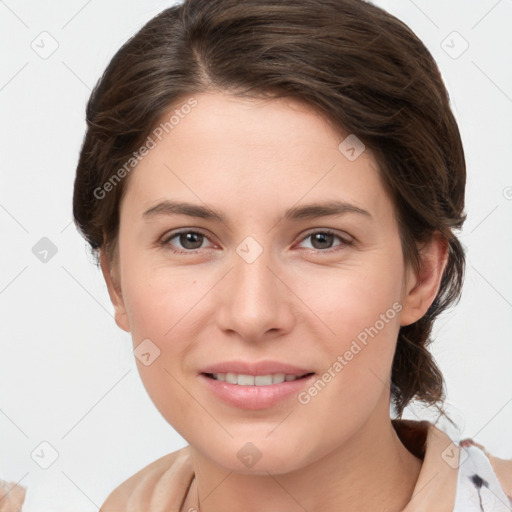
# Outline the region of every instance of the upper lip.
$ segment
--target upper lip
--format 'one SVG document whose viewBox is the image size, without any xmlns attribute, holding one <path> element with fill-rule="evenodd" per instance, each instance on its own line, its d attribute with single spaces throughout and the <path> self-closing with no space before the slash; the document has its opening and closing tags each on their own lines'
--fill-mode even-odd
<svg viewBox="0 0 512 512">
<path fill-rule="evenodd" d="M 232 373 L 257 376 L 281 373 L 287 375 L 301 376 L 310 373 L 314 373 L 309 369 L 303 368 L 286 363 L 277 361 L 268 360 L 256 362 L 251 362 L 238 360 L 236 361 L 226 361 L 204 367 L 200 373 L 214 374 L 215 373 Z"/>
</svg>

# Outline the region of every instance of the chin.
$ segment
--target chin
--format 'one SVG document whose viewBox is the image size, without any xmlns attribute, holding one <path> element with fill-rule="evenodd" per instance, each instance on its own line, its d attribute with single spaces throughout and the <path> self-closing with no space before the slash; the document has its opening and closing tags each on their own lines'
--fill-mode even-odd
<svg viewBox="0 0 512 512">
<path fill-rule="evenodd" d="M 241 436 L 228 440 L 224 439 L 214 442 L 208 446 L 204 446 L 204 440 L 198 444 L 194 444 L 204 455 L 217 465 L 227 470 L 240 474 L 255 475 L 280 474 L 290 473 L 307 465 L 311 448 L 307 446 L 299 439 L 288 435 L 286 440 L 278 437 L 272 440 L 267 431 L 259 435 Z"/>
</svg>

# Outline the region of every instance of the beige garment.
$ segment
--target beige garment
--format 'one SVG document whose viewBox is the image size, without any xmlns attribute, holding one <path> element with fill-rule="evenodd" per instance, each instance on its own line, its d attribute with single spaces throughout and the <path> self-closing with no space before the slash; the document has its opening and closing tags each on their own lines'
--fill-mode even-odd
<svg viewBox="0 0 512 512">
<path fill-rule="evenodd" d="M 22 510 L 22 505 L 26 495 L 26 489 L 23 487 L 12 482 L 8 482 L 0 479 L 0 512 L 18 512 Z"/>
</svg>

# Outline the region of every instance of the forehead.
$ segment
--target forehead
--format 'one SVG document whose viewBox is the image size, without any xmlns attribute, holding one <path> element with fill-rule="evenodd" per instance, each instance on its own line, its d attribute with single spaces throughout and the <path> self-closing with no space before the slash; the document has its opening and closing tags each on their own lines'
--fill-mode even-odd
<svg viewBox="0 0 512 512">
<path fill-rule="evenodd" d="M 161 126 L 175 114 L 172 129 L 168 128 L 131 174 L 126 195 L 130 202 L 137 202 L 139 211 L 153 205 L 155 201 L 171 196 L 217 205 L 225 209 L 231 205 L 238 210 L 260 212 L 274 208 L 288 208 L 303 199 L 308 202 L 323 200 L 344 200 L 365 208 L 389 208 L 389 201 L 380 182 L 377 164 L 370 150 L 366 148 L 358 157 L 353 159 L 363 148 L 354 136 L 336 129 L 320 114 L 309 106 L 288 98 L 267 100 L 244 99 L 221 93 L 194 95 L 195 107 L 180 112 L 180 105 L 186 104 L 187 100 L 175 105 L 162 117 Z"/>
</svg>

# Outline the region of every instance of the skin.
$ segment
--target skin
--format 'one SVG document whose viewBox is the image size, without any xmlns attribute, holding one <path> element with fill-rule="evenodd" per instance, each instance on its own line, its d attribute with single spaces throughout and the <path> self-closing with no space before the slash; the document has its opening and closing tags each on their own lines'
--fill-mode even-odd
<svg viewBox="0 0 512 512">
<path fill-rule="evenodd" d="M 368 148 L 352 163 L 337 148 L 347 134 L 335 129 L 310 107 L 289 99 L 262 101 L 236 98 L 226 93 L 212 92 L 195 96 L 199 104 L 150 152 L 131 174 L 120 210 L 120 227 L 115 261 L 109 262 L 104 254 L 100 258 L 119 327 L 132 333 L 134 347 L 148 338 L 160 348 L 160 356 L 147 367 L 136 360 L 144 386 L 162 415 L 191 445 L 196 478 L 181 510 L 187 510 L 198 493 L 202 512 L 245 510 L 288 511 L 401 510 L 410 499 L 422 462 L 405 448 L 393 429 L 389 415 L 391 367 L 399 328 L 421 318 L 435 298 L 446 261 L 446 245 L 436 236 L 422 250 L 422 268 L 417 274 L 403 261 L 398 228 L 392 203 L 378 176 L 377 163 Z M 234 359 L 256 361 L 271 359 L 309 368 L 321 376 L 349 347 L 358 334 L 374 324 L 396 302 L 403 307 L 306 406 L 294 397 L 265 410 L 243 410 L 223 403 L 207 390 L 197 373 L 206 365 Z M 281 219 L 286 208 L 334 199 L 342 200 L 368 211 L 372 217 L 355 213 L 291 221 Z M 220 210 L 226 218 L 225 223 L 180 215 L 157 215 L 145 218 L 143 213 L 165 199 L 186 201 Z M 248 264 L 235 250 L 250 235 L 264 250 L 254 262 Z M 247 441 L 253 443 L 263 456 L 251 469 L 244 466 L 236 456 Z M 183 236 L 170 239 L 171 232 L 185 228 L 203 235 L 189 241 Z M 328 229 L 338 235 L 323 241 L 311 235 Z"/>
</svg>

